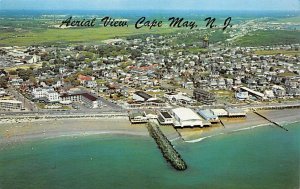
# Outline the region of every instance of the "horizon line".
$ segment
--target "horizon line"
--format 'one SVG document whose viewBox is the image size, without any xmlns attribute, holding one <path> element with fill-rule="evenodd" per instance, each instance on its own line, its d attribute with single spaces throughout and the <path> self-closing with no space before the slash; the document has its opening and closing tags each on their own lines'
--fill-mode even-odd
<svg viewBox="0 0 300 189">
<path fill-rule="evenodd" d="M 257 11 L 261 12 L 268 11 L 299 11 L 300 14 L 300 9 L 264 9 L 266 10 L 258 9 L 260 10 L 252 9 L 238 9 L 240 10 L 232 9 L 1 9 L 0 7 L 0 11 L 22 11 L 26 10 L 31 11 L 98 11 L 140 11 L 168 11 L 172 10 L 177 11 L 237 11 L 235 12 L 242 11 Z"/>
</svg>

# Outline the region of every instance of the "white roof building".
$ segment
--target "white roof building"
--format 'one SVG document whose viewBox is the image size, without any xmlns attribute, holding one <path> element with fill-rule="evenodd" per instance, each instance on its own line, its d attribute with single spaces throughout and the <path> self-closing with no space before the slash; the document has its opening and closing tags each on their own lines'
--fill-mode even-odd
<svg viewBox="0 0 300 189">
<path fill-rule="evenodd" d="M 172 110 L 172 114 L 175 120 L 174 121 L 174 126 L 177 127 L 203 127 L 203 121 L 201 117 L 197 115 L 194 111 L 188 108 L 177 108 Z"/>
<path fill-rule="evenodd" d="M 220 117 L 224 116 L 228 116 L 228 112 L 224 109 L 212 109 L 210 110 L 214 113 L 213 114 L 219 117 L 220 115 Z"/>
<path fill-rule="evenodd" d="M 274 92 L 271 90 L 265 90 L 264 95 L 268 98 L 275 98 Z"/>
</svg>

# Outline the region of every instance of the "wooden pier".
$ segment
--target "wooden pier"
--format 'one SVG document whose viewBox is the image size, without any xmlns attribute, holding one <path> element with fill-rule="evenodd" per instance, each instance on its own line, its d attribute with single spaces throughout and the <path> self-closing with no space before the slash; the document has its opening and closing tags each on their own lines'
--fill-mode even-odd
<svg viewBox="0 0 300 189">
<path fill-rule="evenodd" d="M 162 153 L 165 159 L 177 170 L 182 171 L 187 169 L 187 166 L 183 159 L 182 159 L 180 155 L 174 148 L 171 143 L 156 124 L 152 122 L 149 122 L 147 125 L 148 130 L 151 136 L 153 137 Z"/>
<path fill-rule="evenodd" d="M 261 114 L 255 110 L 254 109 L 254 113 L 268 121 L 273 124 L 286 131 L 288 131 L 288 129 L 277 123 L 273 121 Z"/>
</svg>

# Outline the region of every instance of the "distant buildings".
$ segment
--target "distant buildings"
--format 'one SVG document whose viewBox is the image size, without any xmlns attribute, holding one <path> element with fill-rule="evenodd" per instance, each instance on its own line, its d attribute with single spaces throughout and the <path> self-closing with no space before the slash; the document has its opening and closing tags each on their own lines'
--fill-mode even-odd
<svg viewBox="0 0 300 189">
<path fill-rule="evenodd" d="M 67 94 L 63 94 L 60 98 L 62 102 L 69 102 L 67 101 L 74 102 L 79 102 L 83 103 L 86 107 L 91 108 L 98 108 L 99 106 L 98 98 L 88 93 L 84 92 L 83 93 Z"/>
<path fill-rule="evenodd" d="M 241 92 L 243 91 L 239 92 L 236 92 L 235 97 L 239 100 L 248 100 L 249 98 L 249 93 L 247 91 Z"/>
<path fill-rule="evenodd" d="M 266 99 L 265 95 L 264 94 L 248 88 L 246 87 L 241 87 L 240 89 L 243 91 L 245 91 L 249 93 L 251 95 L 257 98 L 262 100 Z"/>
<path fill-rule="evenodd" d="M 80 76 L 79 74 L 77 79 L 80 83 L 81 84 L 84 86 L 86 86 L 88 88 L 92 88 L 97 87 L 97 82 L 96 82 L 94 77 L 81 75 Z"/>
<path fill-rule="evenodd" d="M 192 104 L 196 101 L 187 96 L 182 93 L 167 93 L 163 96 L 166 98 L 171 102 L 174 102 L 185 105 L 188 104 Z"/>
<path fill-rule="evenodd" d="M 23 60 L 25 64 L 26 63 L 31 64 L 36 63 L 41 61 L 41 57 L 36 55 L 27 55 L 29 56 L 25 56 Z"/>
<path fill-rule="evenodd" d="M 205 36 L 202 40 L 202 47 L 204 48 L 208 48 L 209 46 L 209 40 L 208 36 Z"/>
<path fill-rule="evenodd" d="M 13 110 L 21 110 L 22 108 L 22 102 L 14 100 L 0 100 L 0 110 L 12 111 Z"/>
<path fill-rule="evenodd" d="M 194 97 L 197 101 L 204 103 L 202 104 L 210 105 L 214 104 L 216 102 L 216 98 L 215 98 L 214 94 L 211 93 L 207 91 L 205 91 L 199 88 L 198 88 L 196 89 L 195 89 L 193 93 Z"/>
<path fill-rule="evenodd" d="M 51 87 L 44 87 L 40 88 L 34 88 L 32 91 L 32 95 L 34 99 L 48 101 L 46 102 L 53 103 L 58 102 L 60 101 L 59 94 Z"/>
<path fill-rule="evenodd" d="M 155 107 L 166 107 L 166 103 L 165 103 L 161 100 L 154 97 L 142 91 L 136 91 L 133 95 L 133 100 L 132 102 L 128 102 L 127 107 L 130 108 L 138 108 Z"/>
<path fill-rule="evenodd" d="M 2 88 L 0 88 L 0 97 L 2 97 L 6 95 L 6 91 Z"/>
<path fill-rule="evenodd" d="M 134 101 L 145 102 L 155 100 L 155 98 L 154 98 L 150 95 L 142 91 L 138 91 L 133 94 L 133 99 Z"/>
</svg>

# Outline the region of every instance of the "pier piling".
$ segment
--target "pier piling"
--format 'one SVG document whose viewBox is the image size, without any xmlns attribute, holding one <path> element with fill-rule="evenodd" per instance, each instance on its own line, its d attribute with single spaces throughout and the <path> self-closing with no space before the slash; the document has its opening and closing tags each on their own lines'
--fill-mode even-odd
<svg viewBox="0 0 300 189">
<path fill-rule="evenodd" d="M 220 122 L 221 124 L 225 129 L 225 126 L 222 120 L 220 118 Z"/>
</svg>

